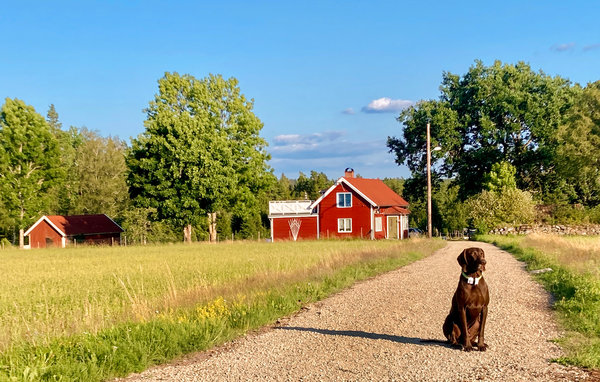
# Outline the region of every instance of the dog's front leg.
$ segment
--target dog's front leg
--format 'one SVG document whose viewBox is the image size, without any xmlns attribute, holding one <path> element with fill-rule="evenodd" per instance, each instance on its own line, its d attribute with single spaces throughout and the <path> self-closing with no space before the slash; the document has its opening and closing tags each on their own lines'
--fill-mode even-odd
<svg viewBox="0 0 600 382">
<path fill-rule="evenodd" d="M 472 351 L 472 346 L 470 341 L 467 323 L 466 310 L 466 306 L 459 306 L 458 313 L 459 311 L 459 323 L 461 330 L 462 341 L 461 342 L 463 346 L 463 350 L 468 351 Z"/>
<path fill-rule="evenodd" d="M 477 346 L 479 351 L 484 351 L 488 348 L 484 341 L 484 332 L 487 316 L 488 311 L 488 307 L 487 306 L 483 306 L 480 318 L 480 324 L 478 338 L 478 344 Z"/>
</svg>

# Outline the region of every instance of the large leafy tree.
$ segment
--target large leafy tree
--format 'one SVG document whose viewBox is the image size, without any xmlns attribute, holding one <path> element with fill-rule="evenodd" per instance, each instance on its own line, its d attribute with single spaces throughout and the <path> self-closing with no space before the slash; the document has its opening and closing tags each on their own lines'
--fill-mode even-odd
<svg viewBox="0 0 600 382">
<path fill-rule="evenodd" d="M 20 100 L 7 98 L 0 112 L 0 202 L 5 213 L 5 225 L 19 228 L 19 243 L 22 248 L 24 242 L 23 235 L 24 229 L 36 220 L 40 215 L 48 212 L 51 201 L 51 188 L 63 178 L 58 142 L 46 120 L 31 107 Z"/>
<path fill-rule="evenodd" d="M 544 192 L 556 177 L 555 161 L 558 144 L 557 132 L 565 113 L 572 105 L 576 90 L 569 81 L 560 77 L 551 77 L 541 72 L 534 72 L 527 64 L 520 62 L 515 65 L 503 64 L 499 61 L 490 66 L 484 66 L 482 62 L 478 61 L 462 76 L 444 72 L 440 100 L 423 101 L 401 113 L 398 120 L 405 126 L 401 138 L 388 137 L 388 148 L 395 153 L 397 164 L 407 164 L 415 176 L 422 177 L 425 170 L 425 124 L 430 121 L 433 145 L 441 145 L 442 151 L 433 153 L 434 160 L 444 157 L 433 169 L 446 178 L 455 178 L 463 197 L 478 193 L 482 189 L 486 174 L 490 173 L 493 163 L 507 162 L 515 166 L 517 184 L 520 188 Z"/>
<path fill-rule="evenodd" d="M 216 240 L 216 212 L 238 204 L 247 205 L 255 204 L 258 191 L 268 183 L 269 170 L 267 164 L 266 141 L 258 136 L 263 124 L 253 112 L 253 100 L 249 100 L 242 94 L 235 78 L 225 79 L 218 75 L 212 75 L 200 80 L 190 75 L 180 75 L 176 73 L 167 73 L 158 82 L 159 90 L 146 110 L 145 132 L 133 140 L 127 158 L 129 173 L 127 180 L 130 187 L 130 193 L 139 207 L 156 208 L 156 219 L 169 221 L 173 226 L 183 228 L 185 240 L 191 241 L 192 227 L 198 225 L 202 216 L 209 216 L 210 240 Z"/>
<path fill-rule="evenodd" d="M 97 132 L 83 128 L 70 131 L 73 136 L 77 137 L 75 149 L 72 162 L 69 167 L 68 202 L 63 208 L 68 208 L 67 214 L 87 214 L 104 213 L 112 217 L 121 218 L 129 199 L 128 188 L 126 183 L 127 169 L 125 161 L 126 146 L 125 142 L 116 137 L 102 137 Z"/>
<path fill-rule="evenodd" d="M 564 181 L 565 186 L 568 185 L 573 191 L 571 195 L 574 201 L 590 206 L 600 205 L 600 81 L 588 84 L 582 91 L 573 107 L 568 114 L 568 120 L 559 128 L 559 157 L 557 161 L 559 172 Z"/>
</svg>

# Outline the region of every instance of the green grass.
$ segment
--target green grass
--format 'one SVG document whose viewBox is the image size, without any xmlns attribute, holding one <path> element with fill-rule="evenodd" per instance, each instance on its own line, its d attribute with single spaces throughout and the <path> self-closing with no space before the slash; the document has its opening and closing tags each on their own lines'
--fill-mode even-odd
<svg viewBox="0 0 600 382">
<path fill-rule="evenodd" d="M 0 355 L 0 380 L 99 381 L 142 370 L 194 351 L 207 349 L 294 312 L 306 304 L 319 300 L 360 280 L 399 267 L 429 254 L 444 244 L 439 241 L 412 240 L 402 242 L 376 241 L 329 241 L 267 244 L 262 243 L 114 248 L 81 248 L 68 250 L 0 251 L 0 272 L 8 276 L 0 287 L 0 327 L 2 351 Z"/>
<path fill-rule="evenodd" d="M 567 353 L 556 362 L 595 369 L 600 369 L 600 261 L 600 237 L 584 238 L 567 238 L 563 237 L 535 235 L 527 237 L 484 235 L 477 239 L 492 243 L 516 256 L 516 258 L 527 263 L 527 270 L 552 268 L 553 271 L 534 276 L 555 298 L 554 306 L 562 325 L 566 330 L 566 335 L 557 341 Z"/>
</svg>

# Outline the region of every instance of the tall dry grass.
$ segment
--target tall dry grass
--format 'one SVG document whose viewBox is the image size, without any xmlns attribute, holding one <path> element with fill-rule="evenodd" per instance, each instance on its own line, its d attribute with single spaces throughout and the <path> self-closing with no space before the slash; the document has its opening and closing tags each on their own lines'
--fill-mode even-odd
<svg viewBox="0 0 600 382">
<path fill-rule="evenodd" d="M 596 236 L 570 236 L 539 234 L 533 234 L 525 237 L 521 243 L 522 246 L 537 249 L 553 260 L 579 274 L 589 274 L 600 280 L 600 237 Z"/>
<path fill-rule="evenodd" d="M 400 243 L 389 241 L 356 241 L 311 241 L 291 243 L 259 243 L 253 242 L 212 245 L 203 244 L 136 247 L 93 247 L 23 251 L 15 250 L 0 251 L 0 323 L 0 349 L 6 349 L 11 343 L 24 341 L 34 344 L 45 344 L 53 338 L 79 333 L 94 333 L 122 322 L 144 322 L 182 308 L 188 308 L 223 297 L 250 294 L 276 286 L 317 277 L 344 266 L 369 258 L 385 257 L 396 251 L 422 251 L 427 245 L 417 239 Z"/>
<path fill-rule="evenodd" d="M 556 298 L 553 305 L 565 330 L 565 336 L 557 340 L 567 354 L 555 361 L 562 363 L 596 369 L 600 369 L 600 237 L 571 237 L 552 235 L 504 236 L 485 235 L 477 238 L 490 242 L 512 253 L 520 260 L 526 262 L 529 269 L 552 268 L 551 272 L 540 273 L 533 276 Z"/>
</svg>

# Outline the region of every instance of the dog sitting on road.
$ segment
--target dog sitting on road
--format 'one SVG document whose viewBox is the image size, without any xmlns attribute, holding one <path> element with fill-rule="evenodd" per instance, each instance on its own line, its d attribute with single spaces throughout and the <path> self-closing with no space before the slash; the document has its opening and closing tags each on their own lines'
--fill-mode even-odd
<svg viewBox="0 0 600 382">
<path fill-rule="evenodd" d="M 449 343 L 470 352 L 475 345 L 479 351 L 484 351 L 488 348 L 484 341 L 484 332 L 488 310 L 489 298 L 489 291 L 483 275 L 486 263 L 484 251 L 480 248 L 467 248 L 456 258 L 462 269 L 457 289 L 452 299 L 451 309 L 443 325 L 443 332 Z"/>
</svg>

